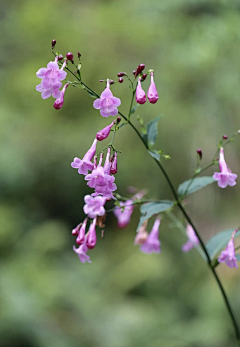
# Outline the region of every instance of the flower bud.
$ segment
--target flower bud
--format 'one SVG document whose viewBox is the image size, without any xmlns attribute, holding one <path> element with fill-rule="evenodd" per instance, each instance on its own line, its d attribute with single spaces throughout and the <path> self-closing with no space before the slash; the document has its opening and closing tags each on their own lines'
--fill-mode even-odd
<svg viewBox="0 0 240 347">
<path fill-rule="evenodd" d="M 137 70 L 133 70 L 132 72 L 135 77 L 136 71 Z"/>
<path fill-rule="evenodd" d="M 80 245 L 84 243 L 85 239 L 85 232 L 88 219 L 89 218 L 85 218 L 85 219 L 80 228 L 79 231 L 76 241 L 77 244 Z"/>
<path fill-rule="evenodd" d="M 201 149 L 197 149 L 197 151 L 196 151 L 199 156 L 200 161 L 202 158 L 202 150 Z"/>
<path fill-rule="evenodd" d="M 67 59 L 72 62 L 73 62 L 73 54 L 70 52 L 69 51 L 66 55 Z"/>
<path fill-rule="evenodd" d="M 138 80 L 138 84 L 136 90 L 136 102 L 140 104 L 144 104 L 146 101 L 146 95 L 144 91 L 141 86 L 141 77 L 139 77 Z"/>
<path fill-rule="evenodd" d="M 63 55 L 61 53 L 58 57 L 58 60 L 62 61 L 61 60 L 63 59 Z"/>
<path fill-rule="evenodd" d="M 148 74 L 143 74 L 141 78 L 141 81 L 144 81 L 146 79 L 147 75 Z"/>
<path fill-rule="evenodd" d="M 77 52 L 78 58 L 82 57 L 81 56 L 80 52 Z"/>
<path fill-rule="evenodd" d="M 110 79 L 109 80 L 109 84 L 114 84 L 115 83 L 114 80 Z"/>
<path fill-rule="evenodd" d="M 51 45 L 52 43 L 52 50 L 54 48 L 56 44 L 56 40 L 54 39 L 53 38 Z"/>
<path fill-rule="evenodd" d="M 155 104 L 157 101 L 159 97 L 158 94 L 155 83 L 154 84 L 153 72 L 151 72 L 151 83 L 149 87 L 147 95 L 150 103 Z"/>
<path fill-rule="evenodd" d="M 72 234 L 73 236 L 77 236 L 79 233 L 79 231 L 82 225 L 82 223 L 81 223 L 77 225 L 77 227 L 72 230 Z"/>
<path fill-rule="evenodd" d="M 120 123 L 121 121 L 121 117 L 119 117 L 121 116 L 117 117 L 117 123 Z"/>
<path fill-rule="evenodd" d="M 138 76 L 145 68 L 145 64 L 140 64 L 137 68 L 136 72 L 136 76 Z"/>
<path fill-rule="evenodd" d="M 93 222 L 90 226 L 87 238 L 86 244 L 89 249 L 93 249 L 95 246 L 97 242 L 96 229 L 95 231 L 96 222 L 97 218 L 94 218 Z"/>
<path fill-rule="evenodd" d="M 111 165 L 110 173 L 112 174 L 116 174 L 117 172 L 117 152 L 115 152 L 114 158 Z"/>
<path fill-rule="evenodd" d="M 99 82 L 103 82 L 106 81 L 102 79 L 100 80 L 99 81 Z"/>
<path fill-rule="evenodd" d="M 116 123 L 115 119 L 112 123 L 101 130 L 96 134 L 96 139 L 99 141 L 101 141 L 105 139 L 109 136 L 112 126 Z"/>
<path fill-rule="evenodd" d="M 123 78 L 121 76 L 118 80 L 119 83 L 123 83 Z"/>
<path fill-rule="evenodd" d="M 228 139 L 228 136 L 227 135 L 223 135 L 223 139 Z"/>
<path fill-rule="evenodd" d="M 120 72 L 116 75 L 119 77 L 122 77 L 128 75 L 124 72 Z"/>
<path fill-rule="evenodd" d="M 60 97 L 59 98 L 55 100 L 53 107 L 56 109 L 61 109 L 63 105 L 64 101 L 64 96 L 67 86 L 68 88 L 69 83 L 65 84 L 65 85 L 60 93 Z"/>
</svg>

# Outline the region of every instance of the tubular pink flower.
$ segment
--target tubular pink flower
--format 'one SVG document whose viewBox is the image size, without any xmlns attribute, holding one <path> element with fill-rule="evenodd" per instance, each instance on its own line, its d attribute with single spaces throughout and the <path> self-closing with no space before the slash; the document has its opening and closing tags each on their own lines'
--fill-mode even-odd
<svg viewBox="0 0 240 347">
<path fill-rule="evenodd" d="M 187 252 L 193 248 L 199 245 L 199 241 L 198 237 L 197 237 L 195 232 L 191 225 L 187 225 L 186 232 L 186 233 L 188 237 L 188 241 L 182 246 L 182 250 L 183 252 Z"/>
<path fill-rule="evenodd" d="M 148 91 L 147 95 L 150 103 L 155 104 L 159 98 L 155 83 L 154 82 L 154 75 L 152 71 L 151 74 L 151 81 Z"/>
<path fill-rule="evenodd" d="M 78 226 L 73 229 L 72 230 L 72 234 L 73 236 L 77 236 L 79 233 L 79 231 L 82 225 L 82 223 L 81 223 L 77 225 Z"/>
<path fill-rule="evenodd" d="M 213 176 L 213 179 L 217 181 L 218 181 L 218 186 L 222 188 L 226 188 L 229 184 L 229 186 L 233 186 L 236 185 L 237 174 L 233 174 L 227 165 L 224 156 L 224 150 L 222 147 L 220 150 L 219 161 L 220 174 L 219 172 L 215 172 Z"/>
<path fill-rule="evenodd" d="M 104 174 L 105 174 L 109 175 L 110 173 L 111 166 L 110 157 L 111 149 L 109 146 L 107 153 L 104 166 Z"/>
<path fill-rule="evenodd" d="M 90 226 L 88 233 L 86 244 L 89 249 L 93 249 L 95 246 L 97 242 L 96 230 L 95 230 L 97 218 L 94 218 L 93 222 Z"/>
<path fill-rule="evenodd" d="M 146 95 L 143 89 L 142 90 L 141 81 L 141 77 L 139 77 L 138 80 L 138 84 L 136 90 L 136 102 L 140 104 L 144 104 L 146 101 Z"/>
<path fill-rule="evenodd" d="M 118 110 L 117 107 L 121 105 L 121 100 L 118 98 L 114 97 L 110 89 L 110 82 L 108 78 L 107 82 L 107 86 L 105 90 L 102 93 L 100 98 L 95 100 L 93 104 L 93 107 L 96 109 L 100 109 L 100 114 L 104 117 L 115 116 L 118 114 Z"/>
<path fill-rule="evenodd" d="M 60 70 L 57 61 L 58 61 L 58 57 L 56 57 L 54 62 L 52 61 L 48 63 L 47 68 L 40 68 L 37 72 L 36 74 L 38 78 L 42 79 L 41 84 L 37 85 L 36 88 L 37 91 L 41 92 L 41 96 L 44 100 L 48 98 L 52 95 L 55 99 L 60 97 L 60 93 L 59 89 L 60 89 L 62 85 L 61 81 L 65 79 L 67 74 L 63 69 L 64 68 L 66 64 L 64 66 L 64 63 L 61 69 Z"/>
<path fill-rule="evenodd" d="M 154 253 L 160 253 L 161 251 L 160 246 L 161 242 L 159 240 L 159 228 L 161 220 L 158 216 L 155 221 L 151 231 L 148 236 L 147 240 L 141 245 L 140 250 L 145 253 L 149 254 Z"/>
<path fill-rule="evenodd" d="M 69 83 L 65 84 L 61 92 L 60 91 L 60 96 L 59 98 L 55 100 L 53 107 L 56 109 L 61 109 L 63 105 L 64 101 L 64 96 L 66 89 L 69 85 Z"/>
<path fill-rule="evenodd" d="M 137 234 L 134 240 L 134 245 L 141 245 L 146 242 L 146 241 L 148 237 L 148 233 L 146 229 L 148 222 L 148 221 L 147 219 L 139 229 L 137 232 Z"/>
<path fill-rule="evenodd" d="M 145 190 L 141 190 L 130 199 L 124 202 L 119 202 L 121 207 L 122 207 L 121 209 L 119 206 L 115 206 L 114 210 L 113 212 L 116 217 L 118 221 L 118 226 L 119 228 L 123 228 L 127 226 L 130 222 L 132 213 L 133 213 L 134 207 L 133 203 L 137 198 L 137 200 L 142 198 L 146 193 L 146 191 Z M 124 206 L 126 208 L 122 209 Z"/>
<path fill-rule="evenodd" d="M 86 240 L 82 245 L 77 248 L 74 246 L 73 245 L 73 250 L 78 256 L 81 262 L 84 263 L 86 262 L 91 263 L 90 257 L 86 254 L 88 250 L 88 248 L 86 244 Z"/>
<path fill-rule="evenodd" d="M 110 172 L 112 174 L 116 174 L 117 172 L 117 152 L 115 152 L 113 162 L 112 160 Z"/>
<path fill-rule="evenodd" d="M 236 229 L 233 233 L 231 238 L 225 250 L 222 251 L 218 259 L 218 262 L 221 263 L 226 263 L 227 266 L 231 268 L 236 267 L 234 268 L 238 268 L 237 261 L 237 259 L 235 255 L 234 242 L 234 237 L 238 229 Z"/>
<path fill-rule="evenodd" d="M 94 218 L 98 216 L 102 216 L 106 213 L 105 212 L 104 206 L 106 202 L 106 198 L 101 196 L 91 197 L 93 196 L 87 195 L 84 198 L 84 200 L 86 204 L 83 208 L 85 214 L 87 214 L 90 218 Z"/>
<path fill-rule="evenodd" d="M 112 126 L 116 123 L 115 119 L 112 123 L 101 130 L 96 134 L 96 139 L 99 141 L 101 141 L 105 139 L 109 136 Z"/>
<path fill-rule="evenodd" d="M 85 232 L 88 219 L 89 218 L 85 218 L 85 219 L 80 228 L 79 231 L 78 235 L 76 239 L 76 243 L 79 245 L 83 244 L 85 239 Z"/>
<path fill-rule="evenodd" d="M 71 165 L 73 168 L 78 169 L 78 173 L 80 174 L 87 175 L 89 170 L 90 171 L 93 170 L 93 164 L 91 161 L 95 155 L 96 151 L 97 139 L 94 139 L 93 143 L 90 149 L 87 151 L 82 160 L 77 157 L 76 156 L 71 164 Z"/>
</svg>

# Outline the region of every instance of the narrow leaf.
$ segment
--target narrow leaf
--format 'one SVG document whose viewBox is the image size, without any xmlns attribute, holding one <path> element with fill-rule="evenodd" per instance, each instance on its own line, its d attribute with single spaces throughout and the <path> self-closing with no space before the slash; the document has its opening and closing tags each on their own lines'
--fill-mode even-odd
<svg viewBox="0 0 240 347">
<path fill-rule="evenodd" d="M 154 150 L 155 151 L 148 151 L 149 154 L 158 161 L 160 161 L 160 153 L 159 155 L 158 151 Z"/>
<path fill-rule="evenodd" d="M 207 241 L 206 247 L 211 258 L 212 259 L 222 250 L 226 247 L 231 237 L 233 232 L 236 229 L 230 229 L 228 230 L 222 231 L 213 236 L 208 242 Z M 236 237 L 240 236 L 240 231 L 239 231 L 235 234 L 235 238 Z"/>
<path fill-rule="evenodd" d="M 179 185 L 178 190 L 179 195 L 184 196 L 193 193 L 214 182 L 216 182 L 213 178 L 212 176 L 202 176 L 204 177 L 199 177 L 192 179 L 186 181 Z"/>
<path fill-rule="evenodd" d="M 167 210 L 171 208 L 172 207 L 174 203 L 171 201 L 165 200 L 161 200 L 163 201 L 155 202 L 150 202 L 142 205 L 140 209 L 141 213 L 142 213 L 137 229 L 137 231 L 140 227 L 144 222 L 144 221 L 148 219 L 154 215 Z"/>
<path fill-rule="evenodd" d="M 135 105 L 131 110 L 131 114 L 134 114 L 139 106 L 139 104 Z"/>
</svg>

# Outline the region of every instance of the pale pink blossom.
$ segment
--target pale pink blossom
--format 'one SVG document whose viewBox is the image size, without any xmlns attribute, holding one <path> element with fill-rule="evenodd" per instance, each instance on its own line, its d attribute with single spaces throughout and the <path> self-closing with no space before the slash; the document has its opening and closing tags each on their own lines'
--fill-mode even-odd
<svg viewBox="0 0 240 347">
<path fill-rule="evenodd" d="M 112 126 L 116 123 L 115 119 L 112 123 L 101 130 L 96 134 L 96 139 L 99 141 L 101 141 L 105 139 L 109 136 Z"/>
<path fill-rule="evenodd" d="M 139 77 L 138 80 L 138 84 L 136 90 L 136 102 L 140 104 L 144 104 L 146 101 L 146 96 L 145 92 L 142 88 L 141 83 L 141 77 Z"/>
<path fill-rule="evenodd" d="M 110 173 L 112 174 L 116 174 L 117 172 L 117 152 L 115 152 L 113 160 L 111 164 Z"/>
<path fill-rule="evenodd" d="M 90 218 L 94 218 L 97 216 L 102 216 L 106 213 L 105 212 L 104 206 L 106 202 L 106 198 L 101 196 L 91 197 L 93 196 L 87 195 L 84 198 L 84 200 L 86 204 L 83 208 L 85 214 L 89 216 Z"/>
<path fill-rule="evenodd" d="M 87 236 L 86 244 L 89 249 L 93 249 L 95 246 L 97 242 L 96 230 L 95 230 L 97 218 L 94 218 L 93 221 L 90 226 L 89 229 Z"/>
<path fill-rule="evenodd" d="M 155 104 L 157 101 L 159 97 L 158 94 L 155 83 L 154 82 L 154 76 L 152 71 L 151 74 L 151 81 L 148 91 L 147 95 L 150 103 Z"/>
<path fill-rule="evenodd" d="M 161 252 L 160 245 L 161 243 L 159 239 L 159 228 L 161 220 L 160 217 L 157 217 L 155 221 L 151 231 L 148 236 L 147 240 L 141 245 L 140 250 L 145 253 L 149 254 L 154 253 L 159 253 Z"/>
<path fill-rule="evenodd" d="M 96 151 L 97 139 L 94 139 L 93 143 L 89 150 L 86 153 L 83 158 L 84 159 L 80 159 L 77 157 L 76 156 L 71 164 L 71 165 L 73 168 L 78 169 L 78 173 L 80 174 L 87 175 L 88 173 L 88 171 L 92 171 L 93 169 L 93 163 L 90 161 L 94 158 Z"/>
<path fill-rule="evenodd" d="M 232 173 L 230 169 L 228 167 L 225 160 L 224 155 L 224 150 L 222 147 L 220 150 L 219 158 L 219 162 L 220 174 L 219 172 L 215 172 L 213 176 L 213 179 L 217 181 L 218 181 L 218 186 L 222 188 L 226 188 L 229 184 L 229 186 L 233 186 L 236 185 L 237 174 Z"/>
<path fill-rule="evenodd" d="M 222 251 L 218 259 L 219 264 L 220 263 L 224 263 L 231 268 L 236 267 L 234 268 L 238 268 L 237 261 L 237 259 L 235 255 L 234 242 L 234 237 L 238 229 L 236 229 L 233 233 L 231 238 L 227 245 L 226 249 Z"/>
<path fill-rule="evenodd" d="M 95 100 L 93 104 L 93 107 L 96 109 L 100 109 L 100 114 L 104 117 L 115 116 L 118 114 L 118 110 L 117 107 L 121 105 L 121 100 L 118 98 L 113 96 L 113 95 L 110 89 L 110 82 L 108 78 L 107 82 L 107 86 L 105 90 L 102 93 L 100 98 Z"/>
<path fill-rule="evenodd" d="M 147 228 L 148 221 L 147 219 L 139 229 L 137 232 L 136 236 L 134 240 L 134 245 L 141 245 L 146 242 L 148 237 L 148 233 L 146 228 Z"/>
<path fill-rule="evenodd" d="M 69 85 L 69 83 L 68 83 L 66 84 L 65 84 L 61 92 L 60 93 L 60 97 L 55 100 L 53 107 L 56 109 L 61 109 L 63 105 L 64 101 L 64 96 L 66 89 Z"/>
<path fill-rule="evenodd" d="M 74 246 L 73 245 L 73 250 L 78 256 L 81 262 L 84 263 L 86 262 L 91 263 L 90 256 L 89 256 L 86 254 L 88 250 L 88 248 L 86 244 L 86 240 L 84 243 L 77 248 Z"/>
<path fill-rule="evenodd" d="M 193 248 L 199 245 L 199 240 L 194 230 L 190 224 L 188 224 L 186 229 L 186 233 L 188 237 L 188 241 L 182 246 L 182 250 L 183 252 L 187 252 Z"/>
<path fill-rule="evenodd" d="M 76 239 L 76 243 L 79 245 L 83 244 L 85 239 L 85 232 L 88 219 L 89 218 L 85 218 L 84 222 L 82 224 L 79 229 L 78 235 Z"/>
</svg>

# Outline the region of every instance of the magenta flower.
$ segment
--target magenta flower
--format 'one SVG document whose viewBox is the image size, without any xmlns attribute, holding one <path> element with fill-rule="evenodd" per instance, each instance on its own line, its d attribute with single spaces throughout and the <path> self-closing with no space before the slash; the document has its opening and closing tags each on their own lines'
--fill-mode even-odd
<svg viewBox="0 0 240 347">
<path fill-rule="evenodd" d="M 91 161 L 95 155 L 96 151 L 97 139 L 94 139 L 93 143 L 90 149 L 87 151 L 82 160 L 77 157 L 76 156 L 71 164 L 72 167 L 78 169 L 78 173 L 80 174 L 87 175 L 89 170 L 90 172 L 93 168 L 93 164 Z"/>
<path fill-rule="evenodd" d="M 69 85 L 69 83 L 65 84 L 61 92 L 60 91 L 60 96 L 59 98 L 55 100 L 53 107 L 56 109 L 61 109 L 63 105 L 64 101 L 64 96 L 66 89 Z"/>
<path fill-rule="evenodd" d="M 158 94 L 155 83 L 154 82 L 154 76 L 152 71 L 151 74 L 151 81 L 148 91 L 147 95 L 150 103 L 155 104 L 157 101 L 159 97 Z"/>
<path fill-rule="evenodd" d="M 85 214 L 87 214 L 90 218 L 94 218 L 98 216 L 102 216 L 106 213 L 105 212 L 104 206 L 106 202 L 106 198 L 101 196 L 91 197 L 93 196 L 87 195 L 84 198 L 84 200 L 86 204 L 83 208 Z"/>
<path fill-rule="evenodd" d="M 110 82 L 108 78 L 107 82 L 107 86 L 105 90 L 102 93 L 100 98 L 95 100 L 93 104 L 93 107 L 96 109 L 100 109 L 100 114 L 104 117 L 115 116 L 118 114 L 118 110 L 117 107 L 121 105 L 121 100 L 118 98 L 113 96 L 113 95 L 110 89 Z"/>
<path fill-rule="evenodd" d="M 105 139 L 109 136 L 112 126 L 116 123 L 115 119 L 112 123 L 101 130 L 96 134 L 96 139 L 99 141 L 101 141 Z"/>
<path fill-rule="evenodd" d="M 188 237 L 188 241 L 182 246 L 182 250 L 183 252 L 187 252 L 191 250 L 193 248 L 199 245 L 199 241 L 198 237 L 197 237 L 195 232 L 191 225 L 187 225 L 186 232 L 186 233 Z"/>
<path fill-rule="evenodd" d="M 117 172 L 117 152 L 115 152 L 113 160 L 111 164 L 110 173 L 112 174 L 116 174 Z"/>
<path fill-rule="evenodd" d="M 143 89 L 142 90 L 141 81 L 141 77 L 139 77 L 138 80 L 138 84 L 136 90 L 136 102 L 140 104 L 144 104 L 146 101 L 146 95 Z"/>
<path fill-rule="evenodd" d="M 97 218 L 94 218 L 93 222 L 90 226 L 87 236 L 86 244 L 89 249 L 93 249 L 95 246 L 97 242 L 96 229 L 95 231 L 96 223 Z"/>
<path fill-rule="evenodd" d="M 233 174 L 227 165 L 224 156 L 224 150 L 222 147 L 220 150 L 219 161 L 220 174 L 219 172 L 215 172 L 213 176 L 213 179 L 217 181 L 218 181 L 218 186 L 222 188 L 226 188 L 229 184 L 229 186 L 233 186 L 236 185 L 237 174 Z"/>
<path fill-rule="evenodd" d="M 160 246 L 161 242 L 159 240 L 159 228 L 161 220 L 158 216 L 155 221 L 151 231 L 148 236 L 147 240 L 141 245 L 140 250 L 145 253 L 149 254 L 154 253 L 160 253 L 161 251 Z"/>
<path fill-rule="evenodd" d="M 42 79 L 41 84 L 37 85 L 36 88 L 37 91 L 41 92 L 41 96 L 44 100 L 48 98 L 52 95 L 55 99 L 60 97 L 60 93 L 59 89 L 60 89 L 62 85 L 61 81 L 65 79 L 67 74 L 64 70 L 63 72 L 64 67 L 66 66 L 66 62 L 65 61 L 61 69 L 60 70 L 57 61 L 58 61 L 58 57 L 56 57 L 54 62 L 52 61 L 48 63 L 47 68 L 40 68 L 37 72 L 36 74 L 38 78 Z"/>
<path fill-rule="evenodd" d="M 134 240 L 134 245 L 141 245 L 146 242 L 148 237 L 148 233 L 146 229 L 148 222 L 148 221 L 147 219 L 139 229 L 137 232 L 136 236 Z"/>
<path fill-rule="evenodd" d="M 88 248 L 86 244 L 86 240 L 84 243 L 77 248 L 74 246 L 73 245 L 73 250 L 78 256 L 81 262 L 84 263 L 86 262 L 91 263 L 90 257 L 86 254 L 88 250 Z"/>
<path fill-rule="evenodd" d="M 118 227 L 123 228 L 127 226 L 130 222 L 132 213 L 133 213 L 134 207 L 134 200 L 138 200 L 142 198 L 146 193 L 146 191 L 145 190 L 141 190 L 130 199 L 124 202 L 119 202 L 121 207 L 117 206 L 115 206 L 114 211 L 115 212 L 113 212 L 116 217 L 118 221 Z"/>
<path fill-rule="evenodd" d="M 224 263 L 231 268 L 236 267 L 234 268 L 238 268 L 237 261 L 237 259 L 235 255 L 234 242 L 234 237 L 238 229 L 236 229 L 233 233 L 231 238 L 225 250 L 222 251 L 218 259 L 219 264 L 220 263 Z"/>
<path fill-rule="evenodd" d="M 80 228 L 79 227 L 79 232 L 77 237 L 76 239 L 76 243 L 79 245 L 83 244 L 85 239 L 85 232 L 88 219 L 89 218 L 85 218 L 85 219 Z"/>
</svg>

